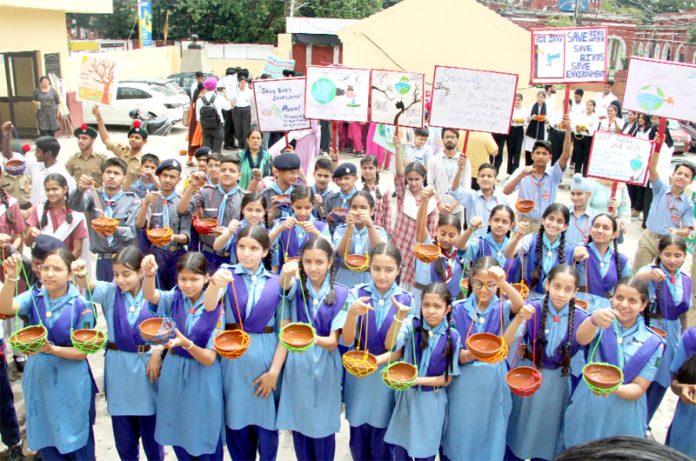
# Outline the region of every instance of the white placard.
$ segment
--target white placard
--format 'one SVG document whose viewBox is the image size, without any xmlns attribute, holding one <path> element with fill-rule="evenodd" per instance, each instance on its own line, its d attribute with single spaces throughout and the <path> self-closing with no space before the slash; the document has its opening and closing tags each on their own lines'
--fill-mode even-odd
<svg viewBox="0 0 696 461">
<path fill-rule="evenodd" d="M 645 186 L 647 182 L 650 157 L 652 152 L 652 145 L 651 141 L 626 135 L 602 131 L 597 131 L 594 136 L 586 176 L 631 184 Z"/>
<path fill-rule="evenodd" d="M 696 66 L 679 63 L 651 60 L 632 57 L 630 61 L 623 103 L 625 109 L 633 110 L 663 117 L 696 122 Z"/>
<path fill-rule="evenodd" d="M 604 82 L 607 78 L 607 27 L 594 27 L 593 28 L 537 29 L 532 30 L 532 70 L 531 83 L 561 83 Z"/>
<path fill-rule="evenodd" d="M 291 59 L 284 60 L 272 54 L 268 54 L 261 74 L 267 74 L 274 78 L 283 78 L 283 71 L 286 70 L 293 71 L 295 66 L 295 60 Z"/>
<path fill-rule="evenodd" d="M 371 109 L 370 120 L 377 123 L 406 127 L 419 128 L 423 126 L 424 118 L 424 100 L 423 96 L 424 80 L 424 74 L 393 71 L 372 70 L 370 102 Z"/>
<path fill-rule="evenodd" d="M 77 95 L 77 99 L 85 102 L 109 106 L 113 104 L 116 98 L 116 91 L 118 84 L 118 66 L 116 61 L 97 55 L 83 55 L 81 61 Z"/>
<path fill-rule="evenodd" d="M 452 67 L 436 66 L 435 69 L 431 108 L 429 120 L 431 126 L 443 127 L 495 133 L 508 133 L 517 85 L 518 76 L 514 74 Z"/>
<path fill-rule="evenodd" d="M 305 117 L 310 119 L 368 122 L 370 79 L 370 70 L 328 66 L 307 66 L 305 97 Z"/>
<path fill-rule="evenodd" d="M 264 132 L 269 131 L 290 131 L 310 128 L 310 122 L 304 116 L 305 92 L 305 78 L 286 78 L 284 79 L 275 79 L 257 80 L 253 82 L 253 88 L 260 130 Z"/>
</svg>

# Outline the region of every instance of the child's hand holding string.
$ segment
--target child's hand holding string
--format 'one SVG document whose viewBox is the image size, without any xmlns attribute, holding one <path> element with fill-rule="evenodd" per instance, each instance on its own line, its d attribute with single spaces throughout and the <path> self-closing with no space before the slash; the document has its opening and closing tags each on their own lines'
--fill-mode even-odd
<svg viewBox="0 0 696 461">
<path fill-rule="evenodd" d="M 475 230 L 480 229 L 483 225 L 483 221 L 481 217 L 477 216 L 472 218 L 469 224 L 469 227 Z"/>
<path fill-rule="evenodd" d="M 241 226 L 241 222 L 238 220 L 235 219 L 231 220 L 227 227 L 227 229 L 231 234 L 235 234 L 237 231 Z"/>
<path fill-rule="evenodd" d="M 71 263 L 71 271 L 74 276 L 78 278 L 85 278 L 87 274 L 86 261 L 79 259 Z"/>
<path fill-rule="evenodd" d="M 651 280 L 658 282 L 658 283 L 664 281 L 667 277 L 667 275 L 659 268 L 653 268 L 650 272 L 650 276 Z"/>
<path fill-rule="evenodd" d="M 499 286 L 506 281 L 505 280 L 506 275 L 502 267 L 494 266 L 487 269 L 487 274 L 490 279 L 495 282 Z"/>
<path fill-rule="evenodd" d="M 366 315 L 369 311 L 374 309 L 367 303 L 372 299 L 368 296 L 358 298 L 350 305 L 349 309 L 348 314 L 351 314 L 355 316 L 359 316 Z"/>
<path fill-rule="evenodd" d="M 294 226 L 298 224 L 298 220 L 293 217 L 289 217 L 283 222 L 282 226 L 284 230 L 291 230 Z"/>
<path fill-rule="evenodd" d="M 147 277 L 152 277 L 156 276 L 158 268 L 154 255 L 147 255 L 142 259 L 141 267 L 143 271 Z"/>
<path fill-rule="evenodd" d="M 618 313 L 614 309 L 599 309 L 592 313 L 590 318 L 592 324 L 599 328 L 605 329 L 610 327 L 616 318 Z"/>
<path fill-rule="evenodd" d="M 527 221 L 522 221 L 517 224 L 517 226 L 516 231 L 518 235 L 522 237 L 526 235 L 528 233 L 529 229 L 529 222 Z"/>
<path fill-rule="evenodd" d="M 216 288 L 225 288 L 226 286 L 234 281 L 233 273 L 229 270 L 224 268 L 219 268 L 214 274 L 210 281 Z"/>
<path fill-rule="evenodd" d="M 584 261 L 589 258 L 589 254 L 586 247 L 584 246 L 579 246 L 575 248 L 573 255 L 575 262 L 578 263 Z"/>
<path fill-rule="evenodd" d="M 522 321 L 527 321 L 533 318 L 534 314 L 536 313 L 536 309 L 532 306 L 528 304 L 525 304 L 520 310 L 516 316 L 515 318 L 518 319 L 518 318 Z"/>
<path fill-rule="evenodd" d="M 78 180 L 77 186 L 80 191 L 85 192 L 95 188 L 96 183 L 92 177 L 88 175 L 81 175 L 79 179 Z"/>
<path fill-rule="evenodd" d="M 429 186 L 424 188 L 421 191 L 421 200 L 429 201 L 433 196 L 434 197 L 436 193 L 433 187 Z"/>
<path fill-rule="evenodd" d="M 410 306 L 407 306 L 399 302 L 393 294 L 391 300 L 393 304 L 398 310 L 395 316 L 395 320 L 399 321 L 403 321 L 407 317 L 411 310 Z"/>
<path fill-rule="evenodd" d="M 8 257 L 4 260 L 2 264 L 5 276 L 5 282 L 13 280 L 17 281 L 19 280 L 18 273 L 18 266 L 21 262 L 21 255 L 18 253 L 14 253 Z"/>
</svg>

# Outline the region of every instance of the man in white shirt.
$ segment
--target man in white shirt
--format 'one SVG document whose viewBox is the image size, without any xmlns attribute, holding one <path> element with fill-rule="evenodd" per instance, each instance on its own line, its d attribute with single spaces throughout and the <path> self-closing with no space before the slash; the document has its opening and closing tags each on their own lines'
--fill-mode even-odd
<svg viewBox="0 0 696 461">
<path fill-rule="evenodd" d="M 226 75 L 222 78 L 219 86 L 225 88 L 227 97 L 229 101 L 234 101 L 237 97 L 239 87 L 237 70 L 240 68 L 234 67 L 230 67 L 226 69 Z M 232 115 L 233 109 L 223 111 L 224 121 L 224 141 L 223 148 L 229 150 L 233 149 L 235 146 L 235 132 Z"/>
<path fill-rule="evenodd" d="M 231 110 L 231 105 L 227 97 L 224 87 L 221 92 L 216 92 L 218 81 L 216 77 L 210 76 L 203 83 L 204 88 L 196 102 L 196 112 L 197 120 L 201 123 L 203 143 L 206 146 L 210 147 L 213 152 L 221 153 L 224 137 L 224 123 L 223 110 Z M 217 120 L 209 109 L 212 107 L 217 115 Z M 206 107 L 205 113 L 200 112 Z"/>
<path fill-rule="evenodd" d="M 466 155 L 459 152 L 457 146 L 459 135 L 459 131 L 455 129 L 442 128 L 442 138 L 444 147 L 444 151 L 436 155 L 431 159 L 427 169 L 427 177 L 428 185 L 434 187 L 437 194 L 438 210 L 442 213 L 448 214 L 461 213 L 462 209 L 461 205 L 449 194 L 451 185 L 458 170 L 458 160 L 461 155 Z M 466 190 L 470 189 L 471 183 L 471 165 L 467 158 L 466 165 L 461 176 L 461 180 L 462 188 Z"/>
<path fill-rule="evenodd" d="M 598 95 L 596 99 L 597 104 L 595 112 L 597 113 L 600 120 L 607 119 L 607 109 L 610 104 L 614 101 L 619 100 L 612 92 L 614 84 L 614 80 L 608 80 L 604 85 L 603 89 L 603 93 Z"/>
<path fill-rule="evenodd" d="M 35 149 L 36 162 L 26 158 L 27 172 L 32 184 L 31 202 L 33 207 L 37 207 L 42 210 L 46 199 L 44 184 L 44 179 L 50 174 L 60 174 L 66 179 L 70 194 L 74 191 L 76 187 L 75 181 L 71 174 L 67 171 L 65 164 L 57 162 L 57 157 L 60 150 L 60 145 L 57 139 L 51 136 L 41 136 L 35 140 L 36 151 Z"/>
<path fill-rule="evenodd" d="M 251 120 L 251 105 L 253 98 L 253 92 L 249 87 L 246 77 L 240 75 L 239 80 L 239 88 L 234 103 L 234 108 L 232 114 L 233 121 L 235 130 L 235 134 L 241 149 L 245 149 L 247 136 L 250 130 Z"/>
<path fill-rule="evenodd" d="M 586 111 L 586 107 L 582 100 L 584 95 L 584 90 L 581 88 L 575 88 L 573 99 L 571 103 L 570 109 L 571 121 L 575 117 L 584 115 Z"/>
</svg>

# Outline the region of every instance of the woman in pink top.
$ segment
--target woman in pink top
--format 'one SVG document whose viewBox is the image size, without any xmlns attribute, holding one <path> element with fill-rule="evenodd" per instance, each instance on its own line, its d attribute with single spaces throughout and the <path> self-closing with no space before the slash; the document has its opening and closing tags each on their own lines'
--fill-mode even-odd
<svg viewBox="0 0 696 461">
<path fill-rule="evenodd" d="M 36 237 L 41 233 L 51 235 L 64 242 L 67 249 L 78 259 L 82 256 L 84 246 L 83 241 L 88 235 L 84 215 L 67 208 L 68 186 L 66 178 L 60 174 L 49 174 L 44 181 L 44 186 L 47 199 L 41 208 L 34 207 L 27 223 L 29 230 L 24 240 L 27 245 L 31 245 Z"/>
</svg>

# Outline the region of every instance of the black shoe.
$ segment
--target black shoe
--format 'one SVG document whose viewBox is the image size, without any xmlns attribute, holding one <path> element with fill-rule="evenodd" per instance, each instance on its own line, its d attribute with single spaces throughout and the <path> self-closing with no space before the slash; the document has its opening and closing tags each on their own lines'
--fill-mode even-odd
<svg viewBox="0 0 696 461">
<path fill-rule="evenodd" d="M 25 457 L 22 451 L 22 449 L 21 444 L 18 444 L 8 448 L 8 461 L 24 461 Z"/>
</svg>

